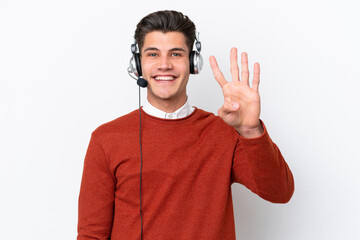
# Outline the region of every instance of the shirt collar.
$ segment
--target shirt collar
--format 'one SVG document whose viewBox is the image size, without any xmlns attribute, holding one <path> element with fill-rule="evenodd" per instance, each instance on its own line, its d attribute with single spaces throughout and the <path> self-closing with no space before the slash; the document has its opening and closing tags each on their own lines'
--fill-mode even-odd
<svg viewBox="0 0 360 240">
<path fill-rule="evenodd" d="M 183 118 L 191 114 L 195 108 L 191 106 L 190 105 L 188 99 L 187 99 L 185 104 L 173 113 L 167 113 L 151 105 L 147 99 L 146 100 L 143 109 L 146 113 L 155 117 L 167 119 L 174 119 Z"/>
</svg>

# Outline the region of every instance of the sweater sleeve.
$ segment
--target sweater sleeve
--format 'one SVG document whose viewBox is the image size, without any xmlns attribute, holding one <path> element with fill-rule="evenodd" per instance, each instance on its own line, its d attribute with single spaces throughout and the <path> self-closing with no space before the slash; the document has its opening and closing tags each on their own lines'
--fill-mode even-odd
<svg viewBox="0 0 360 240">
<path fill-rule="evenodd" d="M 104 151 L 100 144 L 96 140 L 93 133 L 89 144 L 85 158 L 79 197 L 78 204 L 78 233 L 77 240 L 86 240 L 90 239 L 95 240 L 101 240 L 110 239 L 114 212 L 114 203 L 115 181 L 110 172 Z"/>
<path fill-rule="evenodd" d="M 231 179 L 231 183 L 237 182 L 242 184 L 265 200 L 275 203 L 287 203 L 291 198 L 294 191 L 294 183 L 293 176 L 279 149 L 272 141 L 262 121 L 261 120 L 264 130 L 262 135 L 256 138 L 245 138 L 239 135 L 238 138 L 233 160 Z"/>
</svg>

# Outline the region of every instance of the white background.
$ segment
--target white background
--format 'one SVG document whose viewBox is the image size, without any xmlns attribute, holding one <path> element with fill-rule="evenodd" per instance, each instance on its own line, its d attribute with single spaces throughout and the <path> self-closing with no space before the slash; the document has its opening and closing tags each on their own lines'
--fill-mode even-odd
<svg viewBox="0 0 360 240">
<path fill-rule="evenodd" d="M 173 9 L 181 11 L 192 19 L 200 32 L 205 63 L 200 75 L 191 77 L 188 86 L 188 95 L 192 105 L 215 113 L 223 102 L 221 89 L 213 77 L 208 61 L 209 55 L 215 55 L 225 76 L 230 79 L 229 64 L 230 48 L 234 46 L 248 53 L 251 66 L 256 60 L 261 66 L 261 83 L 262 117 L 273 140 L 280 148 L 295 177 L 295 193 L 290 202 L 284 205 L 268 203 L 239 184 L 232 184 L 237 239 L 248 240 L 360 239 L 360 204 L 359 123 L 359 98 L 360 64 L 359 7 L 356 0 L 334 1 L 245 0 L 208 2 L 192 1 L 95 1 L 66 0 L 58 1 L 13 1 L 0 0 L 0 196 L 0 239 L 62 240 L 76 238 L 77 204 L 84 158 L 91 132 L 98 126 L 138 108 L 138 88 L 134 80 L 128 76 L 126 70 L 131 54 L 130 49 L 136 24 L 144 16 L 156 10 Z M 146 90 L 142 90 L 144 100 Z"/>
</svg>

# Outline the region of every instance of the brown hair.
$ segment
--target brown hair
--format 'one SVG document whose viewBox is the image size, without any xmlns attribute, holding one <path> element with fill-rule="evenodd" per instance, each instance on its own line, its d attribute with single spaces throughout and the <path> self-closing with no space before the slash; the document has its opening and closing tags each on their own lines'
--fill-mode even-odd
<svg viewBox="0 0 360 240">
<path fill-rule="evenodd" d="M 171 32 L 180 32 L 184 34 L 186 40 L 186 44 L 188 47 L 190 52 L 192 50 L 196 35 L 196 28 L 194 23 L 185 15 L 180 12 L 175 11 L 171 10 L 167 10 L 163 11 L 158 11 L 150 14 L 146 16 L 138 23 L 136 28 L 134 37 L 138 45 L 140 53 L 144 43 L 145 36 L 149 33 L 155 31 L 160 31 L 164 33 Z"/>
</svg>

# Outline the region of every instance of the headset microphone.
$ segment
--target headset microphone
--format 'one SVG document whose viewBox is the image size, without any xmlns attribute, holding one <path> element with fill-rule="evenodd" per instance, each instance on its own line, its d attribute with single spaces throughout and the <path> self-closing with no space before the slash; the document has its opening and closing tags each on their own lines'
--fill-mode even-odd
<svg viewBox="0 0 360 240">
<path fill-rule="evenodd" d="M 139 86 L 144 88 L 147 87 L 148 83 L 148 81 L 141 77 L 139 77 L 137 81 L 137 83 Z"/>
</svg>

